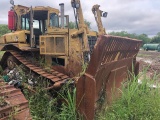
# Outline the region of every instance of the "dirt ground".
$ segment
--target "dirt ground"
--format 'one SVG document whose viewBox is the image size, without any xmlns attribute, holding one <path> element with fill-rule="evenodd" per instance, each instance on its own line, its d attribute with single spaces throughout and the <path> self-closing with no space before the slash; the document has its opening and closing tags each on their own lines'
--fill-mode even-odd
<svg viewBox="0 0 160 120">
<path fill-rule="evenodd" d="M 160 81 L 160 52 L 154 51 L 148 51 L 140 50 L 137 56 L 137 61 L 141 62 L 140 63 L 140 72 L 142 72 L 146 71 L 146 75 L 148 78 L 155 79 L 159 81 Z"/>
</svg>

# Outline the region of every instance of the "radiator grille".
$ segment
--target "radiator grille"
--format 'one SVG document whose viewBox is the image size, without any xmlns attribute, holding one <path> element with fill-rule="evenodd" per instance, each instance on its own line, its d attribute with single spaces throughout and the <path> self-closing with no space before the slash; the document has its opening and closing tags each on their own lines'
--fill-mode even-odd
<svg viewBox="0 0 160 120">
<path fill-rule="evenodd" d="M 54 37 L 47 37 L 46 40 L 46 53 L 54 53 L 55 52 L 54 47 Z"/>
<path fill-rule="evenodd" d="M 88 36 L 88 41 L 90 49 L 90 52 L 91 54 L 94 48 L 95 43 L 96 45 L 97 37 L 96 36 Z"/>
<path fill-rule="evenodd" d="M 56 41 L 55 39 L 56 43 L 56 52 L 59 53 L 64 53 L 65 52 L 65 48 L 64 39 L 63 37 L 56 37 Z"/>
<path fill-rule="evenodd" d="M 65 55 L 65 38 L 60 36 L 56 37 L 58 36 L 53 37 L 55 36 L 43 36 L 42 38 L 41 36 L 40 43 L 40 52 L 41 54 L 56 55 Z"/>
</svg>

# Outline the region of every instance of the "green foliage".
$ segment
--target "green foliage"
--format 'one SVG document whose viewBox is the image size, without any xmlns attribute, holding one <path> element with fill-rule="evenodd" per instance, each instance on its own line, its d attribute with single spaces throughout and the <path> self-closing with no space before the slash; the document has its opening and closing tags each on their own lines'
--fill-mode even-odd
<svg viewBox="0 0 160 120">
<path fill-rule="evenodd" d="M 51 99 L 46 91 L 39 90 L 36 94 L 31 97 L 30 96 L 29 102 L 31 114 L 34 120 L 50 120 L 55 119 L 56 115 L 58 114 L 56 110 L 55 103 L 56 105 L 56 100 L 55 98 Z"/>
<path fill-rule="evenodd" d="M 70 21 L 69 24 L 69 28 L 72 29 L 76 29 L 77 27 L 75 22 Z"/>
<path fill-rule="evenodd" d="M 9 30 L 7 25 L 0 24 L 0 36 L 4 35 L 5 34 L 10 32 L 10 30 Z"/>
<path fill-rule="evenodd" d="M 143 42 L 143 44 L 149 43 L 151 40 L 146 34 L 142 34 L 138 35 L 134 33 L 132 34 L 125 31 L 120 31 L 122 32 L 111 32 L 108 34 L 112 35 L 119 36 L 132 38 L 142 40 Z"/>
<path fill-rule="evenodd" d="M 5 52 L 4 51 L 0 51 L 0 60 Z"/>
<path fill-rule="evenodd" d="M 152 38 L 151 44 L 152 43 L 160 43 L 160 32 L 158 32 L 156 36 Z"/>
<path fill-rule="evenodd" d="M 64 85 L 59 92 L 54 91 L 50 92 L 41 89 L 43 88 L 39 87 L 36 90 L 36 94 L 29 96 L 31 97 L 26 96 L 28 97 L 29 101 L 29 105 L 31 113 L 33 120 L 82 120 L 82 118 L 81 117 L 77 118 L 77 115 L 79 115 L 76 110 L 76 91 L 75 87 L 74 89 L 68 85 Z M 28 91 L 26 90 L 23 92 L 27 95 L 28 93 Z"/>
<path fill-rule="evenodd" d="M 146 34 L 142 34 L 138 35 L 138 38 L 136 38 L 143 41 L 143 44 L 149 43 L 151 40 Z"/>
<path fill-rule="evenodd" d="M 141 84 L 138 84 L 137 76 L 136 78 L 135 76 L 133 81 L 129 81 L 123 88 L 121 92 L 122 95 L 118 100 L 114 101 L 112 105 L 107 107 L 104 112 L 103 110 L 96 119 L 105 120 L 150 120 L 154 119 L 155 120 L 159 120 L 160 116 L 160 94 L 159 89 L 151 88 L 150 86 L 151 82 L 147 80 L 147 76 L 146 78 L 145 76 Z"/>
<path fill-rule="evenodd" d="M 84 21 L 86 25 L 87 25 L 90 30 L 91 28 L 91 22 L 90 22 L 85 19 Z"/>
<path fill-rule="evenodd" d="M 67 89 L 65 88 L 62 90 L 65 92 L 60 92 L 64 94 L 60 94 L 60 97 L 65 101 L 62 105 L 61 109 L 60 107 L 61 111 L 61 112 L 58 117 L 59 120 L 82 120 L 82 116 L 81 118 L 80 115 L 77 113 L 76 108 L 76 89 L 71 89 L 67 87 Z M 79 116 L 79 118 L 76 117 Z"/>
<path fill-rule="evenodd" d="M 77 26 L 75 22 L 70 21 L 69 24 L 69 28 L 72 29 L 77 29 Z M 91 22 L 90 22 L 86 20 L 84 20 L 85 24 L 87 25 L 90 30 L 91 28 Z"/>
</svg>

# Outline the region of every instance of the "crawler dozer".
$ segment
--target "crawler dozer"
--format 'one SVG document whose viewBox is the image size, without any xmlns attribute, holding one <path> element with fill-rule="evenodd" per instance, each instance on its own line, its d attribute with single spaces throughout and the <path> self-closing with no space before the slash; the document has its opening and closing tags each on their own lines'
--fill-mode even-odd
<svg viewBox="0 0 160 120">
<path fill-rule="evenodd" d="M 77 109 L 80 113 L 84 115 L 84 118 L 90 120 L 94 119 L 95 112 L 100 106 L 98 102 L 102 97 L 106 96 L 106 101 L 111 101 L 111 93 L 113 87 L 120 88 L 122 82 L 127 80 L 128 75 L 128 71 L 138 74 L 138 64 L 136 61 L 136 56 L 138 52 L 141 45 L 141 41 L 134 39 L 120 37 L 107 35 L 101 21 L 101 16 L 106 16 L 106 13 L 102 14 L 104 12 L 100 10 L 98 5 L 93 6 L 92 11 L 96 17 L 95 17 L 98 27 L 98 32 L 93 31 L 89 30 L 88 26 L 85 24 L 83 16 L 82 7 L 80 0 L 71 0 L 71 5 L 73 8 L 75 16 L 76 29 L 69 29 L 69 16 L 64 14 L 64 4 L 60 4 L 60 11 L 57 9 L 49 7 L 38 6 L 36 7 L 28 7 L 20 5 L 14 5 L 13 0 L 10 1 L 12 5 L 11 9 L 8 13 L 8 28 L 12 31 L 0 37 L 0 50 L 5 52 L 1 60 L 1 65 L 4 70 L 7 66 L 9 69 L 13 69 L 16 65 L 22 64 L 33 72 L 49 80 L 50 80 L 50 85 L 45 89 L 49 90 L 50 89 L 60 88 L 70 79 L 79 76 L 83 68 L 83 66 L 86 62 L 88 65 L 86 72 L 77 80 L 76 78 L 75 82 L 77 90 Z M 38 58 L 40 57 L 44 59 L 45 67 L 41 67 L 29 60 L 28 61 L 28 57 L 31 58 L 35 57 Z M 45 69 L 47 68 L 51 69 L 48 71 Z M 4 114 L 1 112 L 0 110 L 0 114 Z"/>
</svg>

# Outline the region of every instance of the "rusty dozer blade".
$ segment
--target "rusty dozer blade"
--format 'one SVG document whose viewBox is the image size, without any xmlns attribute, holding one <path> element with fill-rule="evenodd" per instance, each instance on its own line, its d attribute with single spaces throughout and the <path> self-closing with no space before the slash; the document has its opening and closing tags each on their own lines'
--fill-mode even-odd
<svg viewBox="0 0 160 120">
<path fill-rule="evenodd" d="M 76 100 L 77 108 L 80 113 L 84 115 L 85 119 L 89 120 L 93 120 L 96 109 L 100 109 L 100 104 L 98 103 L 104 100 L 106 104 L 107 102 L 111 103 L 112 99 L 112 94 L 119 96 L 117 95 L 119 95 L 117 91 L 121 87 L 121 83 L 127 79 L 129 71 L 133 73 L 138 74 L 138 71 L 139 65 L 136 61 L 136 54 L 137 56 L 139 50 L 142 43 L 142 41 L 134 39 L 123 37 L 113 36 L 107 35 L 103 35 L 99 37 L 97 42 L 94 48 L 89 65 L 84 75 L 80 77 L 80 78 L 77 83 L 76 88 L 77 86 L 77 93 Z M 134 66 L 134 70 L 133 72 L 133 68 Z"/>
<path fill-rule="evenodd" d="M 32 119 L 29 108 L 28 100 L 26 100 L 26 99 L 22 93 L 20 89 L 18 89 L 11 85 L 6 84 L 8 83 L 3 82 L 3 80 L 0 80 L 0 120 L 8 120 L 12 119 L 17 120 L 32 120 Z"/>
</svg>

